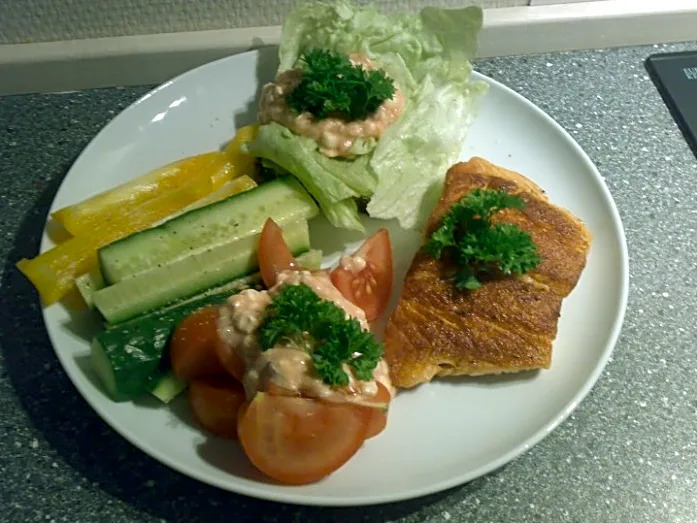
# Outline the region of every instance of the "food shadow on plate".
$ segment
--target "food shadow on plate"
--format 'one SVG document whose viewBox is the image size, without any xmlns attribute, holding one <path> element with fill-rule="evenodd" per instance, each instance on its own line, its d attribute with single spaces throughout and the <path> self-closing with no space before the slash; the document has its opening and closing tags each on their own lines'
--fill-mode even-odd
<svg viewBox="0 0 697 523">
<path fill-rule="evenodd" d="M 104 391 L 104 387 L 96 374 L 92 363 L 90 354 L 82 354 L 74 357 L 74 360 L 79 369 L 99 392 L 98 393 L 102 395 L 110 401 L 112 401 Z M 131 403 L 136 406 L 142 408 L 154 409 L 167 408 L 163 403 L 150 394 L 144 394 L 131 401 L 124 403 Z"/>
<path fill-rule="evenodd" d="M 61 225 L 55 220 L 50 220 L 46 225 L 46 233 L 49 239 L 56 244 L 58 244 L 70 239 L 72 237 L 70 233 Z"/>
<path fill-rule="evenodd" d="M 95 310 L 87 308 L 81 301 L 82 299 L 77 295 L 77 291 L 73 291 L 70 295 L 65 298 L 58 305 L 64 307 L 70 319 L 62 323 L 62 327 L 78 338 L 88 343 L 91 343 L 95 335 L 103 330 L 103 321 L 99 313 Z"/>
<path fill-rule="evenodd" d="M 266 45 L 260 38 L 256 37 L 252 39 L 252 45 L 250 50 L 258 50 L 258 56 L 256 70 L 257 89 L 253 98 L 247 102 L 244 110 L 234 114 L 234 127 L 238 129 L 244 126 L 254 124 L 258 122 L 258 105 L 263 85 L 273 79 L 279 64 L 278 55 L 278 45 Z"/>
<path fill-rule="evenodd" d="M 187 390 L 185 390 L 167 405 L 163 406 L 168 409 L 172 415 L 173 421 L 172 423 L 174 427 L 179 424 L 183 424 L 193 429 L 203 432 L 198 423 L 197 423 L 189 406 Z"/>
<path fill-rule="evenodd" d="M 494 388 L 501 386 L 510 386 L 525 383 L 536 379 L 542 371 L 540 370 L 532 370 L 513 373 L 492 374 L 477 376 L 440 376 L 433 379 L 430 383 L 448 387 L 461 388 L 467 387 Z M 425 383 L 408 389 L 399 389 L 397 397 L 401 396 L 414 394 L 419 392 L 423 386 L 429 383 Z"/>
<path fill-rule="evenodd" d="M 155 410 L 166 409 L 170 406 L 165 404 L 150 394 L 146 393 L 132 400 L 131 403 L 135 406 L 141 408 L 145 408 Z"/>
<path fill-rule="evenodd" d="M 81 354 L 74 356 L 74 360 L 77 366 L 95 388 L 99 390 L 99 393 L 107 397 L 103 390 L 103 386 L 94 370 L 90 354 Z"/>
<path fill-rule="evenodd" d="M 509 385 L 528 382 L 537 378 L 541 372 L 540 370 L 531 370 L 512 373 L 491 374 L 478 376 L 447 376 L 439 377 L 438 380 L 449 386 L 475 386 L 490 387 L 498 385 Z"/>
<path fill-rule="evenodd" d="M 200 442 L 196 444 L 196 452 L 203 460 L 215 467 L 235 477 L 266 483 L 273 483 L 251 465 L 242 450 L 238 441 L 220 438 L 209 434 L 197 423 L 190 408 L 186 390 L 166 406 L 172 415 L 172 427 L 183 424 L 200 433 Z"/>
<path fill-rule="evenodd" d="M 358 243 L 366 237 L 379 229 L 367 220 L 363 222 L 367 224 L 365 236 L 362 232 L 345 229 L 337 230 L 322 214 L 308 221 L 311 244 L 317 248 L 322 250 L 323 257 L 332 256 L 337 257 L 346 250 L 347 244 Z"/>
<path fill-rule="evenodd" d="M 204 437 L 200 443 L 196 445 L 196 452 L 202 459 L 216 468 L 221 470 L 235 477 L 266 484 L 272 485 L 277 484 L 275 481 L 265 476 L 253 466 L 244 453 L 239 442 L 232 440 L 228 440 L 201 433 Z"/>
<path fill-rule="evenodd" d="M 365 215 L 360 215 L 365 228 L 365 232 L 346 229 L 336 229 L 322 214 L 309 221 L 309 227 L 311 243 L 316 248 L 321 249 L 325 257 L 335 255 L 338 260 L 338 255 L 346 251 L 348 247 L 357 249 L 366 238 L 371 236 L 382 228 L 386 228 L 390 233 L 390 240 L 395 260 L 395 281 L 401 281 L 409 265 L 421 242 L 421 232 L 401 229 L 395 220 L 388 221 L 369 218 Z M 399 256 L 406 252 L 408 256 Z"/>
</svg>

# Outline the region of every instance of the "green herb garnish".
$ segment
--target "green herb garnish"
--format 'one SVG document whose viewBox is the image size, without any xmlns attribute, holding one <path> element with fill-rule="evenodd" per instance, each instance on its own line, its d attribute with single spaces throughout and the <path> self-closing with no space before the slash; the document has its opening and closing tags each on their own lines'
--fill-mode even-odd
<svg viewBox="0 0 697 523">
<path fill-rule="evenodd" d="M 381 357 L 383 349 L 370 332 L 362 329 L 360 323 L 354 318 L 347 319 L 345 312 L 331 301 L 321 299 L 306 284 L 284 286 L 267 309 L 267 314 L 259 329 L 259 341 L 262 351 L 268 350 L 280 342 L 287 342 L 311 353 L 316 373 L 328 385 L 339 387 L 348 385 L 350 379 L 342 367 L 344 363 L 349 364 L 358 380 L 372 380 L 372 373 Z"/>
<path fill-rule="evenodd" d="M 300 84 L 287 96 L 287 104 L 299 113 L 308 112 L 320 120 L 332 116 L 351 121 L 364 119 L 378 109 L 383 102 L 393 97 L 395 92 L 394 81 L 381 70 L 368 71 L 361 66 L 352 64 L 347 56 L 326 50 L 318 49 L 305 52 L 301 58 L 304 71 Z"/>
<path fill-rule="evenodd" d="M 491 223 L 492 216 L 503 209 L 522 209 L 525 203 L 519 196 L 510 194 L 503 190 L 489 190 L 475 189 L 451 207 L 425 246 L 426 251 L 439 260 L 444 254 L 454 260 L 458 266 L 455 276 L 456 288 L 472 290 L 481 287 L 480 275 L 497 271 L 505 275 L 517 274 L 521 275 L 539 266 L 540 260 L 537 248 L 530 235 L 515 225 L 504 223 Z"/>
</svg>

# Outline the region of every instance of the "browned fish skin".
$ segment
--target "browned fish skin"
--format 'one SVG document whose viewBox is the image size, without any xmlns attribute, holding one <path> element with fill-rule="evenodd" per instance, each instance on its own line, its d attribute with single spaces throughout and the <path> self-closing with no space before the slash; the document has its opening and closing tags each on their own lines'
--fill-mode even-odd
<svg viewBox="0 0 697 523">
<path fill-rule="evenodd" d="M 591 241 L 590 234 L 582 222 L 567 211 L 552 204 L 540 188 L 522 175 L 495 165 L 475 156 L 470 161 L 456 164 L 449 169 L 441 197 L 429 220 L 427 234 L 434 230 L 451 205 L 476 188 L 503 189 L 521 196 L 526 204 L 524 210 L 507 210 L 497 215 L 497 220 L 515 224 L 530 233 L 538 248 L 542 262 L 536 269 L 523 276 L 488 281 L 479 290 L 463 292 L 456 289 L 447 263 L 430 257 L 421 251 L 416 255 L 407 274 L 399 303 L 388 321 L 385 334 L 385 356 L 390 366 L 394 386 L 408 388 L 444 375 L 476 375 L 549 368 L 562 300 L 573 290 L 584 268 Z"/>
</svg>

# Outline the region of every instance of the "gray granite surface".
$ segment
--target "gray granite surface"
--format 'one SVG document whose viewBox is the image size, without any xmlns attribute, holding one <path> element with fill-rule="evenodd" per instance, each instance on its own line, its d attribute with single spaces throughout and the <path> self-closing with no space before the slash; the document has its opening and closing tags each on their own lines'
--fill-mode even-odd
<svg viewBox="0 0 697 523">
<path fill-rule="evenodd" d="M 611 362 L 590 395 L 567 421 L 536 447 L 497 472 L 450 491 L 404 503 L 356 509 L 307 508 L 269 503 L 241 497 L 200 484 L 171 470 L 138 451 L 105 425 L 80 397 L 60 367 L 47 338 L 34 291 L 13 266 L 18 259 L 35 255 L 49 204 L 68 167 L 93 135 L 147 88 L 112 89 L 40 96 L 34 95 L 0 98 L 0 267 L 4 268 L 0 285 L 0 521 L 16 523 L 237 522 L 417 522 L 660 522 L 693 523 L 697 520 L 697 328 L 695 324 L 697 256 L 697 162 L 644 70 L 643 61 L 652 52 L 697 48 L 694 44 L 558 54 L 479 61 L 476 68 L 522 93 L 561 123 L 590 155 L 606 179 L 624 221 L 630 253 L 631 288 L 625 325 Z"/>
</svg>

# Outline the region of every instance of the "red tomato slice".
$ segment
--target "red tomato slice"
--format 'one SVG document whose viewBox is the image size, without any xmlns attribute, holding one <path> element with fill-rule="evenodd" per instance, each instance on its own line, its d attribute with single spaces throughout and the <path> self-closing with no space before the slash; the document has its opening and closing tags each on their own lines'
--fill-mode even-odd
<svg viewBox="0 0 697 523">
<path fill-rule="evenodd" d="M 241 357 L 238 354 L 234 347 L 231 347 L 218 337 L 214 346 L 215 351 L 218 359 L 225 371 L 233 377 L 242 382 L 246 369 L 245 364 Z"/>
<path fill-rule="evenodd" d="M 176 377 L 186 382 L 199 377 L 224 374 L 224 369 L 216 353 L 215 346 L 218 341 L 217 320 L 219 311 L 218 307 L 213 306 L 200 309 L 186 317 L 176 328 L 170 341 L 170 359 L 173 371 Z"/>
<path fill-rule="evenodd" d="M 266 221 L 261 234 L 258 250 L 258 259 L 260 271 L 263 281 L 267 288 L 271 288 L 276 282 L 278 274 L 285 270 L 298 268 L 298 264 L 289 249 L 283 237 L 281 228 L 269 217 Z"/>
<path fill-rule="evenodd" d="M 268 393 L 270 395 L 279 396 L 300 397 L 300 393 L 295 391 L 284 388 L 278 385 L 272 381 L 267 381 L 261 384 L 261 388 L 262 392 Z"/>
<path fill-rule="evenodd" d="M 282 483 L 299 485 L 315 482 L 334 472 L 349 460 L 361 446 L 365 438 L 371 416 L 370 408 L 344 404 L 331 404 L 311 399 L 257 393 L 239 420 L 238 433 L 244 451 L 255 467 L 268 476 Z"/>
<path fill-rule="evenodd" d="M 387 424 L 388 408 L 390 402 L 392 398 L 390 393 L 385 386 L 378 382 L 378 392 L 370 401 L 376 404 L 385 405 L 385 407 L 374 407 L 371 418 L 366 437 L 368 439 L 378 435 L 384 430 Z"/>
<path fill-rule="evenodd" d="M 237 439 L 237 431 L 238 411 L 245 401 L 245 393 L 240 383 L 231 377 L 224 375 L 197 379 L 190 382 L 188 389 L 188 399 L 195 418 L 205 430 L 217 436 L 229 439 Z"/>
<path fill-rule="evenodd" d="M 383 228 L 366 240 L 354 255 L 365 260 L 365 265 L 362 269 L 347 267 L 340 265 L 331 272 L 331 280 L 344 297 L 362 309 L 365 313 L 368 321 L 372 321 L 379 317 L 385 310 L 391 295 L 393 280 L 393 266 L 391 245 L 388 231 Z"/>
</svg>

